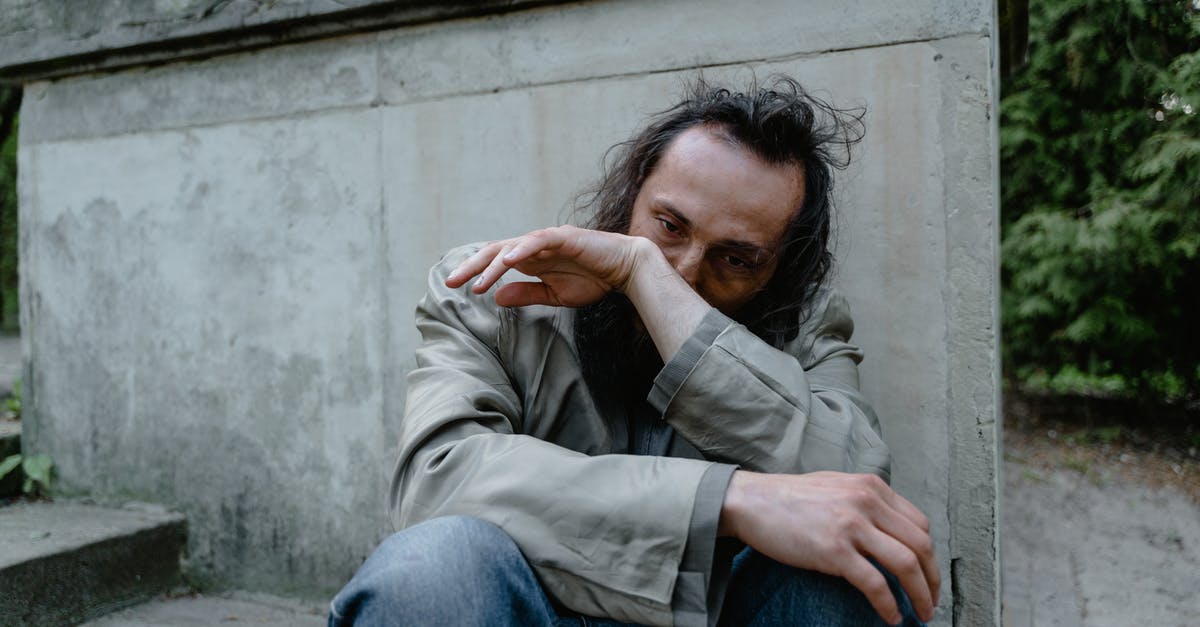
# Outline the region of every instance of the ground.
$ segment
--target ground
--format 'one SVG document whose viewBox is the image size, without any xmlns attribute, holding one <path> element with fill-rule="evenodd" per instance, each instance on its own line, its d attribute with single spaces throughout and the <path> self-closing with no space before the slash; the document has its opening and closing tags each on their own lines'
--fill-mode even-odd
<svg viewBox="0 0 1200 627">
<path fill-rule="evenodd" d="M 1081 626 L 1094 627 L 1139 624 L 1166 626 L 1194 626 L 1200 613 L 1200 429 L 1200 412 L 1178 408 L 1150 408 L 1099 399 L 1036 399 L 1010 394 L 1005 413 L 1004 452 L 1004 493 L 1001 507 L 1005 627 Z"/>
</svg>

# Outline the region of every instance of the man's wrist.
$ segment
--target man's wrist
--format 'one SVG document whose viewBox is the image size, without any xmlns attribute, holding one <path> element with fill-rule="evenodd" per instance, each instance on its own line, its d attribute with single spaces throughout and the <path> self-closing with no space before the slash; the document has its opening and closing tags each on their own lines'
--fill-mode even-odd
<svg viewBox="0 0 1200 627">
<path fill-rule="evenodd" d="M 636 299 L 639 292 L 648 288 L 652 288 L 651 284 L 656 268 L 672 270 L 658 246 L 646 238 L 639 236 L 629 236 L 631 240 L 632 260 L 629 266 L 629 272 L 619 290 L 632 300 Z"/>
<path fill-rule="evenodd" d="M 730 537 L 739 538 L 737 523 L 741 516 L 744 497 L 744 482 L 746 478 L 747 471 L 735 470 L 732 475 L 727 488 L 720 514 L 717 537 Z"/>
<path fill-rule="evenodd" d="M 650 240 L 643 237 L 634 236 L 634 260 L 628 277 L 621 290 L 634 304 L 645 320 L 644 307 L 665 306 L 678 309 L 693 300 L 707 312 L 708 306 L 695 291 L 678 273 L 664 255 L 660 248 Z"/>
</svg>

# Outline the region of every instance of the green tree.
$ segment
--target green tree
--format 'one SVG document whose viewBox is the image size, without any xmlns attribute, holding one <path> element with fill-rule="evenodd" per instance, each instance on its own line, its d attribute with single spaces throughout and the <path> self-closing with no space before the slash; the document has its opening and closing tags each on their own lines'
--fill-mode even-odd
<svg viewBox="0 0 1200 627">
<path fill-rule="evenodd" d="M 17 119 L 21 94 L 18 88 L 0 86 L 0 330 L 13 331 L 17 328 L 18 258 L 18 244 L 16 176 Z"/>
<path fill-rule="evenodd" d="M 1066 377 L 1092 383 L 1109 382 L 1115 390 L 1144 396 L 1195 397 L 1200 391 L 1200 334 L 1191 327 L 1200 310 L 1200 68 L 1200 3 L 1195 0 L 1044 0 L 1028 6 L 1028 45 L 1023 59 L 1010 55 L 1001 100 L 1002 256 L 1004 351 L 1007 373 L 1019 379 Z M 1002 2 L 1001 15 L 1016 3 Z"/>
</svg>

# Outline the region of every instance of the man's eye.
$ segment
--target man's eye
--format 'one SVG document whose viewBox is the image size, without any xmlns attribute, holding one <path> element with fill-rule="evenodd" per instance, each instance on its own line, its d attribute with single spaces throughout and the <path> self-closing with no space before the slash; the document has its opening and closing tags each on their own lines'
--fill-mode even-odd
<svg viewBox="0 0 1200 627">
<path fill-rule="evenodd" d="M 726 255 L 725 260 L 726 264 L 738 270 L 751 270 L 754 266 L 751 262 L 741 257 L 734 255 Z"/>
<path fill-rule="evenodd" d="M 669 233 L 674 234 L 679 234 L 680 230 L 678 226 L 666 219 L 662 218 L 658 218 L 658 220 L 662 226 L 663 229 Z"/>
</svg>

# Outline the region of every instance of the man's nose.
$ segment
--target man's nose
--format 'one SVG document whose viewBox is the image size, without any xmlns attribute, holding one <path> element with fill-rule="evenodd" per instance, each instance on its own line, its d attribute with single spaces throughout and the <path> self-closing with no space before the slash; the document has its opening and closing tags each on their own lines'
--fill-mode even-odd
<svg viewBox="0 0 1200 627">
<path fill-rule="evenodd" d="M 700 280 L 703 260 L 704 256 L 704 251 L 702 246 L 694 245 L 688 247 L 680 252 L 672 261 L 677 273 L 694 289 L 698 289 L 698 284 Z"/>
</svg>

